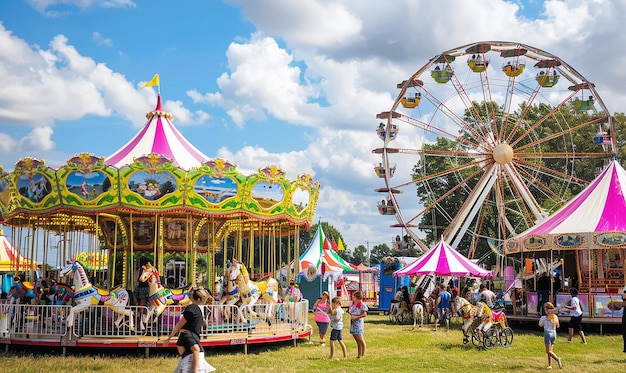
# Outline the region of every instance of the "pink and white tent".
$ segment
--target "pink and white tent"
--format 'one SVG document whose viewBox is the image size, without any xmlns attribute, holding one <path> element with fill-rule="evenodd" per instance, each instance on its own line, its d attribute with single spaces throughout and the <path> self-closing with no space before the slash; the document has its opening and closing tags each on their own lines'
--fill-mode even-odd
<svg viewBox="0 0 626 373">
<path fill-rule="evenodd" d="M 524 232 L 510 239 L 505 242 L 505 253 L 512 253 L 519 252 L 524 247 L 532 249 L 533 251 L 542 250 L 572 248 L 578 246 L 577 243 L 588 245 L 592 247 L 603 240 L 602 233 L 606 233 L 606 239 L 616 240 L 617 234 L 626 239 L 626 172 L 617 161 L 612 161 L 603 172 L 575 197 L 550 217 Z M 604 244 L 615 245 L 614 242 Z"/>
<path fill-rule="evenodd" d="M 420 276 L 427 275 L 452 276 L 492 277 L 492 272 L 482 268 L 452 248 L 442 239 L 431 249 L 425 253 L 412 263 L 392 273 L 394 277 L 403 276 Z"/>
<path fill-rule="evenodd" d="M 147 114 L 148 121 L 139 133 L 125 145 L 120 149 L 108 157 L 105 162 L 110 165 L 120 168 L 133 162 L 134 158 L 153 153 L 159 154 L 171 160 L 177 166 L 187 170 L 199 166 L 209 158 L 187 141 L 171 122 L 172 118 L 171 114 L 162 109 L 161 98 L 159 95 L 156 108 Z"/>
</svg>

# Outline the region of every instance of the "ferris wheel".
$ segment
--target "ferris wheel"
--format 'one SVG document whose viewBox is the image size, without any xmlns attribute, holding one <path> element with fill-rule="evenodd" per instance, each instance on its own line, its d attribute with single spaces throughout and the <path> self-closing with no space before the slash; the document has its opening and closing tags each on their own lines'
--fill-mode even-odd
<svg viewBox="0 0 626 373">
<path fill-rule="evenodd" d="M 382 157 L 373 169 L 384 182 L 384 187 L 376 189 L 383 197 L 377 208 L 382 215 L 393 215 L 398 222 L 391 227 L 400 227 L 424 249 L 423 237 L 438 240 L 441 236 L 456 249 L 462 241 L 467 248 L 467 255 L 472 257 L 478 245 L 489 245 L 495 252 L 503 240 L 527 229 L 544 219 L 584 187 L 613 155 L 614 143 L 612 118 L 592 83 L 559 57 L 531 46 L 510 42 L 477 42 L 446 51 L 431 59 L 411 76 L 397 85 L 399 93 L 392 107 L 376 116 L 379 122 L 376 132 L 383 145 L 372 152 Z"/>
</svg>

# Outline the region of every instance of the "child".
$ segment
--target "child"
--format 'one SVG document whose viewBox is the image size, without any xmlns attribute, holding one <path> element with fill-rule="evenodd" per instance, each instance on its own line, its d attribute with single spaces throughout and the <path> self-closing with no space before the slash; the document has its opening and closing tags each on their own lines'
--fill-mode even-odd
<svg viewBox="0 0 626 373">
<path fill-rule="evenodd" d="M 556 331 L 559 326 L 558 316 L 556 315 L 557 311 L 556 307 L 551 302 L 546 302 L 543 307 L 545 315 L 541 316 L 539 322 L 539 326 L 544 328 L 544 342 L 548 360 L 548 369 L 552 369 L 551 360 L 555 359 L 559 367 L 562 368 L 562 360 L 552 351 L 556 340 Z"/>
<path fill-rule="evenodd" d="M 364 322 L 363 318 L 367 315 L 368 308 L 362 301 L 362 293 L 359 291 L 355 291 L 352 295 L 353 302 L 349 309 L 351 320 L 350 332 L 353 336 L 357 344 L 358 351 L 356 355 L 359 360 L 365 356 L 366 348 L 366 343 L 364 337 Z"/>
<path fill-rule="evenodd" d="M 344 311 L 341 307 L 341 302 L 339 297 L 333 297 L 331 307 L 332 308 L 331 315 L 331 329 L 332 327 L 330 338 L 330 352 L 329 359 L 333 360 L 335 345 L 334 347 L 334 342 L 337 340 L 342 349 L 344 359 L 347 358 L 347 352 L 346 347 L 343 341 L 342 335 L 343 323 L 342 319 Z"/>
</svg>

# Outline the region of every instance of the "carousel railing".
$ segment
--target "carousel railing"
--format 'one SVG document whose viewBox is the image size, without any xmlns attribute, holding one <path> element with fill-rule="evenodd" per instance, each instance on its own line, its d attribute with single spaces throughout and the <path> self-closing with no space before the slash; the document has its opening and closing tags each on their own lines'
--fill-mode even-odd
<svg viewBox="0 0 626 373">
<path fill-rule="evenodd" d="M 144 336 L 162 338 L 169 335 L 181 316 L 184 308 L 176 305 L 168 306 L 156 321 L 149 323 L 143 320 L 148 308 L 141 306 L 130 306 L 125 309 L 132 310 L 133 322 L 131 323 L 128 317 L 118 314 L 108 307 L 100 305 L 90 306 L 87 310 L 75 313 L 73 326 L 68 328 L 66 318 L 70 313 L 71 305 L 37 305 L 0 303 L 0 338 L 76 339 L 85 338 L 135 338 Z M 259 304 L 241 307 L 230 305 L 206 305 L 202 307 L 206 324 L 203 328 L 201 337 L 218 337 L 230 334 L 237 334 L 250 336 L 268 334 L 288 334 L 307 327 L 308 313 L 308 300 L 298 302 L 289 302 L 273 304 Z"/>
</svg>

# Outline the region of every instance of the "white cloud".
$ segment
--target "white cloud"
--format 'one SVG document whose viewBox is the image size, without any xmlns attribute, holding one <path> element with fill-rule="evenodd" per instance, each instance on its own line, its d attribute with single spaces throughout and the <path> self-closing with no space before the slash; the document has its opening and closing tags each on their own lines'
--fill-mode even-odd
<svg viewBox="0 0 626 373">
<path fill-rule="evenodd" d="M 106 46 L 110 47 L 113 46 L 113 42 L 111 39 L 103 37 L 99 32 L 93 32 L 92 35 L 93 40 L 95 41 L 97 45 Z"/>
</svg>

